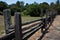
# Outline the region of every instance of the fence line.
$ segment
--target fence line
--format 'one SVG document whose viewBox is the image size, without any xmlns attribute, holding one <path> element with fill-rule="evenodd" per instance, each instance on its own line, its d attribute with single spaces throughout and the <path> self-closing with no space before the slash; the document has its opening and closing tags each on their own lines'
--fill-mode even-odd
<svg viewBox="0 0 60 40">
<path fill-rule="evenodd" d="M 21 13 L 20 12 L 16 12 L 14 16 L 15 16 L 15 23 L 14 28 L 12 32 L 11 31 L 6 31 L 6 35 L 2 37 L 0 37 L 0 40 L 13 40 L 11 39 L 20 40 L 26 40 L 33 34 L 41 28 L 45 27 L 45 25 L 46 27 L 48 23 L 49 24 L 52 20 L 53 22 L 54 17 L 55 19 L 56 13 L 52 14 L 54 15 L 49 15 L 49 18 L 48 15 L 47 11 L 49 10 L 46 10 L 46 11 L 46 16 L 47 14 L 46 18 L 39 19 L 35 20 L 25 23 L 22 24 L 21 21 Z M 10 27 L 11 29 L 10 30 L 12 29 L 11 26 L 12 25 L 11 20 L 10 10 L 8 9 L 3 11 L 5 19 L 4 17 L 4 19 L 8 21 L 4 21 L 6 26 L 5 25 L 5 30 L 9 30 Z M 41 22 L 36 24 L 36 26 L 34 23 L 34 27 L 30 28 L 31 29 L 26 32 L 22 33 L 24 31 L 21 31 L 25 29 L 22 29 L 22 26 L 27 25 L 38 21 L 42 21 Z M 8 15 L 8 13 L 9 13 L 9 14 Z M 6 17 L 6 15 L 7 15 L 7 16 Z M 47 22 L 47 23 L 46 24 L 46 22 Z M 8 25 L 10 26 L 7 26 Z M 9 32 L 10 32 L 10 33 L 9 34 Z"/>
</svg>

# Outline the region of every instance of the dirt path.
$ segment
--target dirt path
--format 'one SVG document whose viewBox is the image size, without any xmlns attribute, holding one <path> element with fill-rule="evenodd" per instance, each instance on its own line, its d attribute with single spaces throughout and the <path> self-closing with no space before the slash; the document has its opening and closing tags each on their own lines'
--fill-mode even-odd
<svg viewBox="0 0 60 40">
<path fill-rule="evenodd" d="M 42 40 L 60 40 L 60 15 L 56 16 L 56 17 L 49 30 L 49 34 L 48 32 Z"/>
<path fill-rule="evenodd" d="M 39 30 L 28 39 L 29 40 L 60 40 L 60 15 L 56 16 L 56 17 L 53 22 L 48 31 L 49 32 L 42 35 L 41 30 Z"/>
</svg>

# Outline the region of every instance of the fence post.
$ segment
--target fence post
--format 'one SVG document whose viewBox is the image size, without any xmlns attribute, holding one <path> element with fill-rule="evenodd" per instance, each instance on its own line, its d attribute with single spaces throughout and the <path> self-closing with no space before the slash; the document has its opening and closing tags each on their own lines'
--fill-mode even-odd
<svg viewBox="0 0 60 40">
<path fill-rule="evenodd" d="M 43 17 L 43 9 L 41 9 L 41 15 L 39 16 Z"/>
<path fill-rule="evenodd" d="M 53 15 L 54 17 L 53 13 L 54 14 L 53 10 L 54 11 L 52 8 L 52 22 L 53 20 Z"/>
<path fill-rule="evenodd" d="M 48 18 L 48 10 L 46 10 L 46 18 Z"/>
<path fill-rule="evenodd" d="M 19 12 L 15 12 L 15 16 L 14 14 L 15 18 L 15 40 L 22 40 L 22 28 L 21 17 L 21 13 Z"/>
<path fill-rule="evenodd" d="M 6 10 L 3 10 L 4 19 L 5 29 L 6 34 L 10 33 L 9 32 L 9 29 L 11 26 L 12 25 L 11 20 L 11 11 L 8 9 L 4 9 Z"/>
<path fill-rule="evenodd" d="M 51 16 L 51 22 L 52 20 L 52 11 L 50 11 L 50 15 L 51 13 L 50 18 Z"/>
<path fill-rule="evenodd" d="M 46 16 L 45 23 L 45 27 L 47 27 L 48 22 L 47 18 L 48 20 L 48 10 L 46 10 Z"/>
</svg>

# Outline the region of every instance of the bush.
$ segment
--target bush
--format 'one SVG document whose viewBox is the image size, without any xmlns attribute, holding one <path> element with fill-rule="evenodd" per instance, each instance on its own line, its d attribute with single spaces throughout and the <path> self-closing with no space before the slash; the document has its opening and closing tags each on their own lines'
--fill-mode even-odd
<svg viewBox="0 0 60 40">
<path fill-rule="evenodd" d="M 3 14 L 0 10 L 0 15 L 4 15 Z"/>
<path fill-rule="evenodd" d="M 22 16 L 28 16 L 29 14 L 30 13 L 26 10 L 25 9 L 22 13 Z"/>
</svg>

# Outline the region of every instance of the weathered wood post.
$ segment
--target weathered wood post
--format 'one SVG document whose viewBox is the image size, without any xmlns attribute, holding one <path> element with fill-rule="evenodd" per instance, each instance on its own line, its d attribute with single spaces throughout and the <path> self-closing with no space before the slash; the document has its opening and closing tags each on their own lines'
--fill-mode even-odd
<svg viewBox="0 0 60 40">
<path fill-rule="evenodd" d="M 40 16 L 43 17 L 43 9 L 41 7 L 41 12 Z"/>
<path fill-rule="evenodd" d="M 48 18 L 48 13 L 49 15 L 48 10 L 48 9 L 46 9 L 46 18 Z"/>
<path fill-rule="evenodd" d="M 53 18 L 56 16 L 54 15 L 55 13 L 53 9 Z"/>
<path fill-rule="evenodd" d="M 8 9 L 4 9 L 6 10 L 3 10 L 4 19 L 5 29 L 6 34 L 10 33 L 9 32 L 9 28 L 10 28 L 12 24 L 11 19 L 11 11 Z"/>
<path fill-rule="evenodd" d="M 41 12 L 40 16 L 43 20 L 42 19 L 43 23 L 43 26 L 41 27 L 41 31 L 42 33 L 44 28 L 44 24 L 43 13 L 43 9 L 41 7 Z"/>
<path fill-rule="evenodd" d="M 20 12 L 16 12 L 14 16 L 15 16 L 15 40 L 22 40 L 22 28 L 21 17 L 21 13 Z"/>
<path fill-rule="evenodd" d="M 54 10 L 54 17 L 56 16 L 56 12 L 57 13 L 55 9 Z"/>
<path fill-rule="evenodd" d="M 51 23 L 52 21 L 52 11 L 50 11 Z"/>
<path fill-rule="evenodd" d="M 47 24 L 48 20 L 47 22 L 48 16 L 48 10 L 46 10 L 46 26 Z"/>
<path fill-rule="evenodd" d="M 54 12 L 54 9 L 52 9 L 52 22 L 53 20 L 54 14 L 53 16 Z"/>
<path fill-rule="evenodd" d="M 51 16 L 50 18 L 51 14 L 49 9 L 48 12 L 49 15 L 47 16 L 49 16 L 48 23 L 51 22 Z"/>
<path fill-rule="evenodd" d="M 48 10 L 46 8 L 46 14 L 45 25 L 45 29 L 47 29 L 48 19 Z"/>
<path fill-rule="evenodd" d="M 57 15 L 57 11 L 55 9 L 55 17 Z"/>
</svg>

